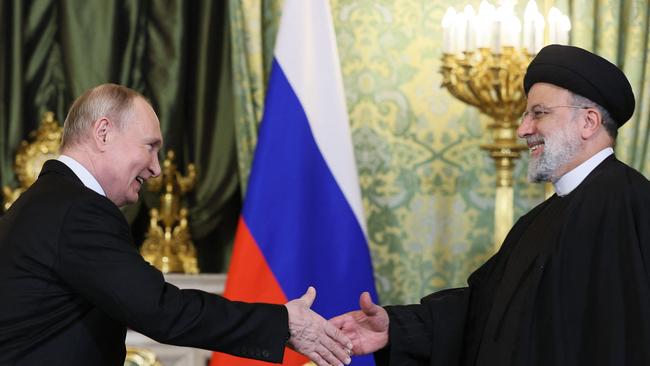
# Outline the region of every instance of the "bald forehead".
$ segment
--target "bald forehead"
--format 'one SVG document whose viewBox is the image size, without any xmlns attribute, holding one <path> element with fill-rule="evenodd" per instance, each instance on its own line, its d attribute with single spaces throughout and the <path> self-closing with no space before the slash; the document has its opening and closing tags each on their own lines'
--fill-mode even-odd
<svg viewBox="0 0 650 366">
<path fill-rule="evenodd" d="M 146 99 L 139 97 L 133 101 L 132 112 L 127 124 L 134 124 L 136 128 L 140 129 L 148 141 L 153 144 L 160 146 L 162 145 L 162 138 L 159 119 L 150 103 Z"/>
<path fill-rule="evenodd" d="M 137 97 L 133 99 L 133 100 L 129 109 L 130 118 L 126 119 L 134 119 L 140 121 L 145 119 L 154 121 L 159 125 L 159 120 L 151 104 L 145 99 L 141 97 Z"/>
</svg>

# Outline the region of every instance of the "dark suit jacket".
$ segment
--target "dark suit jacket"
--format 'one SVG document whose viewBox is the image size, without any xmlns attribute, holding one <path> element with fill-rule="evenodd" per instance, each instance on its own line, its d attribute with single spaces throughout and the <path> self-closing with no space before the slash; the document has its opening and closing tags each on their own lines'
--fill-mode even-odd
<svg viewBox="0 0 650 366">
<path fill-rule="evenodd" d="M 227 352 L 231 354 L 280 363 L 288 334 L 288 315 L 283 305 L 249 304 L 229 301 L 219 296 L 196 290 L 181 290 L 165 282 L 161 273 L 142 259 L 132 242 L 129 226 L 121 212 L 110 200 L 85 187 L 69 168 L 57 160 L 46 162 L 38 179 L 13 205 L 0 221 L 0 365 L 122 365 L 125 357 L 125 335 L 127 326 L 160 342 Z"/>
</svg>

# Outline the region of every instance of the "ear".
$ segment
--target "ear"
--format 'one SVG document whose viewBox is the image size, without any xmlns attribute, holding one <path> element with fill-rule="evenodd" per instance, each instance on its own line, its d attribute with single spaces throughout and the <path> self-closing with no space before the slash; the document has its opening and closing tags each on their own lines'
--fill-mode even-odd
<svg viewBox="0 0 650 366">
<path fill-rule="evenodd" d="M 109 133 L 114 127 L 113 123 L 106 117 L 102 117 L 96 121 L 93 125 L 92 134 L 92 140 L 94 144 L 100 151 L 104 151 L 106 149 L 107 143 L 109 137 Z"/>
<path fill-rule="evenodd" d="M 599 111 L 595 108 L 589 108 L 584 115 L 584 117 L 580 119 L 580 123 L 579 127 L 581 132 L 581 136 L 584 140 L 588 140 L 598 132 L 602 126 L 602 116 Z"/>
</svg>

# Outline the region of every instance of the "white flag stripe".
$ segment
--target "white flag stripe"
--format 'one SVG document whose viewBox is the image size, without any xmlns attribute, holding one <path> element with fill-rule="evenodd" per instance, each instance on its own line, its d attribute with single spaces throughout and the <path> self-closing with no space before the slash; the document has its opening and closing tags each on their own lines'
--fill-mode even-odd
<svg viewBox="0 0 650 366">
<path fill-rule="evenodd" d="M 329 168 L 351 207 L 366 237 L 367 233 L 352 142 L 335 37 L 329 3 L 325 0 L 286 0 L 283 9 L 282 20 L 275 47 L 275 56 L 302 105 L 305 110 L 314 138 Z"/>
</svg>

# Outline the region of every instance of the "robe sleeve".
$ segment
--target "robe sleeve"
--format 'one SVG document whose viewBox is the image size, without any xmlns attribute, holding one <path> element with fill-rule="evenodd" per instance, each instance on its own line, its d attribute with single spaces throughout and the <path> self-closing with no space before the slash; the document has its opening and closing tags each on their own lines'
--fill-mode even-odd
<svg viewBox="0 0 650 366">
<path fill-rule="evenodd" d="M 457 365 L 460 360 L 464 327 L 467 310 L 469 288 L 458 288 L 440 291 L 429 295 L 421 299 L 421 304 L 400 306 L 386 306 L 390 318 L 389 333 L 389 344 L 383 349 L 375 353 L 375 360 L 378 366 L 385 365 L 398 365 L 403 366 L 418 365 Z"/>
</svg>

